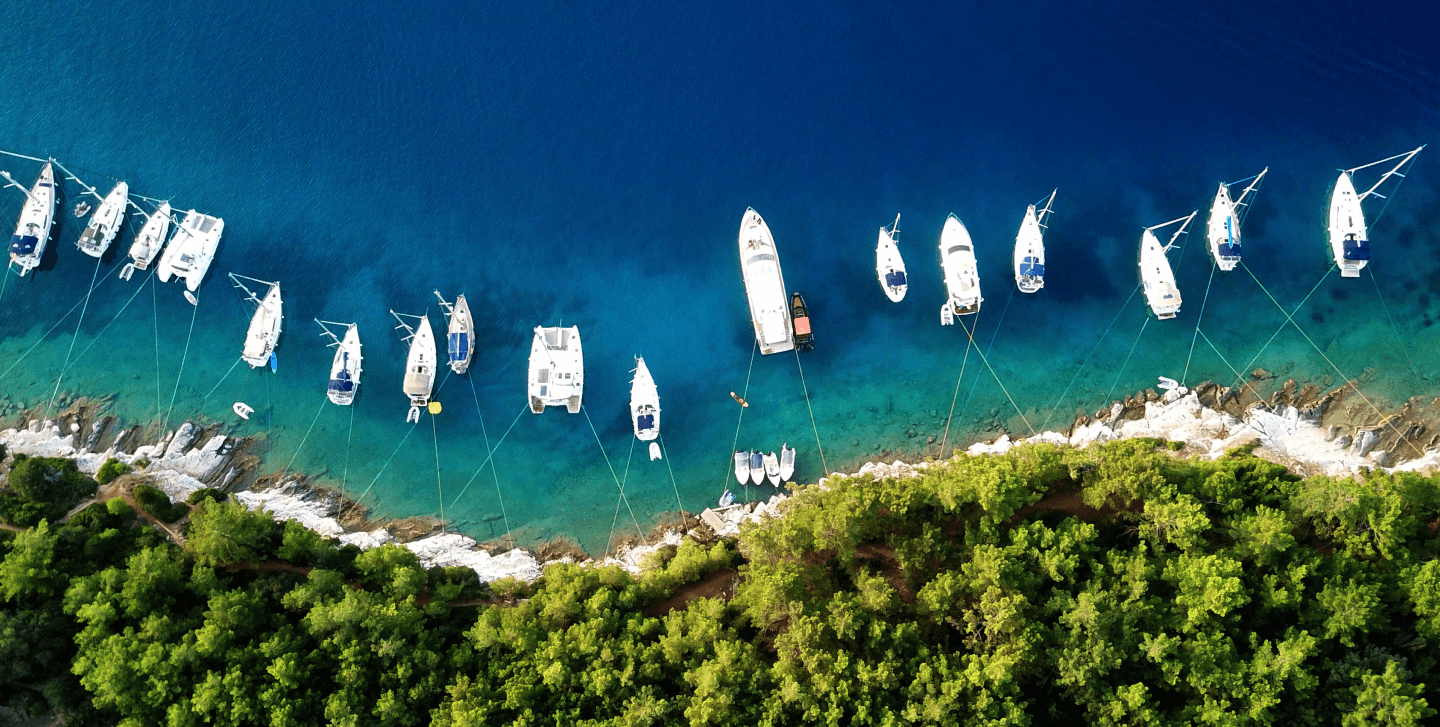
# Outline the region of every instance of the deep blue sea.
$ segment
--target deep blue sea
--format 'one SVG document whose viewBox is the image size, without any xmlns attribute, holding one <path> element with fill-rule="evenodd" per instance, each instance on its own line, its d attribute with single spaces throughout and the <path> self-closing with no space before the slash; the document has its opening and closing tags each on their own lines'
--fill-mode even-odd
<svg viewBox="0 0 1440 727">
<path fill-rule="evenodd" d="M 57 159 L 101 191 L 125 178 L 133 192 L 224 217 L 227 229 L 195 309 L 176 286 L 115 279 L 138 222 L 98 267 L 73 246 L 84 225 L 67 212 L 82 192 L 68 182 L 48 261 L 33 277 L 6 279 L 0 311 L 0 393 L 33 407 L 59 392 L 118 395 L 115 411 L 130 422 L 218 421 L 269 441 L 266 469 L 311 472 L 386 516 L 439 515 L 482 541 L 511 533 L 524 545 L 565 534 L 603 552 L 614 523 L 646 529 L 678 506 L 696 512 L 731 487 L 731 448 L 798 448 L 799 479 L 812 481 L 828 469 L 847 470 L 872 456 L 935 456 L 954 400 L 947 448 L 1048 423 L 1050 429 L 1165 377 L 1230 382 L 1254 366 L 1329 386 L 1368 371 L 1364 391 L 1381 406 L 1438 392 L 1437 148 L 1421 153 L 1371 232 L 1374 260 L 1359 280 L 1331 274 L 1322 226 L 1336 173 L 1440 139 L 1440 74 L 1431 29 L 1398 4 L 1225 2 L 1182 10 L 1151 3 L 680 3 L 676 4 L 251 2 L 77 3 L 13 0 L 1 12 L 8 41 L 0 52 L 0 149 Z M 787 284 L 807 297 L 819 343 L 811 354 L 790 354 L 755 358 L 735 241 L 747 205 L 763 214 L 775 236 Z M 444 411 L 411 427 L 400 387 L 405 351 L 388 310 L 426 314 L 443 331 L 434 291 L 466 294 L 479 321 L 476 361 L 466 377 L 446 377 L 436 396 Z M 525 413 L 524 375 L 533 326 L 579 325 L 586 355 L 585 415 Z M 986 299 L 973 333 L 990 365 L 968 349 L 966 329 L 939 326 L 938 233 L 952 211 L 974 235 Z M 1186 302 L 1177 320 L 1148 322 L 1134 264 L 1142 228 L 1198 210 L 1194 234 L 1171 257 Z M 1216 186 L 1270 167 L 1244 227 L 1246 271 L 1212 275 L 1202 225 Z M 226 272 L 281 281 L 287 311 L 277 374 L 235 366 L 249 317 Z M 1034 297 L 1013 293 L 1009 254 L 1026 206 L 1057 188 L 1045 289 Z M 365 366 L 359 398 L 350 410 L 324 402 L 329 356 L 312 318 L 360 322 Z M 644 355 L 660 387 L 667 461 L 650 462 L 631 436 L 626 406 L 633 355 Z M 873 275 L 875 232 L 897 215 L 912 286 L 902 304 L 886 300 Z M 7 156 L 0 165 L 28 186 L 41 165 Z M 13 225 L 23 198 L 13 189 L 0 196 L 0 222 Z M 1314 288 L 1293 329 L 1265 293 L 1291 309 Z M 237 399 L 257 410 L 247 423 L 230 413 Z M 738 428 L 732 390 L 751 402 Z"/>
</svg>

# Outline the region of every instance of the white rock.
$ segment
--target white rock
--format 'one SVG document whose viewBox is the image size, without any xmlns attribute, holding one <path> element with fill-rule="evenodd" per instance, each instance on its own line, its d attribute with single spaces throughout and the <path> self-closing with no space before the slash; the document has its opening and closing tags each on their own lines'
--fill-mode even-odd
<svg viewBox="0 0 1440 727">
<path fill-rule="evenodd" d="M 516 549 L 493 556 L 479 548 L 476 541 L 468 537 L 454 533 L 445 533 L 413 541 L 403 546 L 416 553 L 423 567 L 466 567 L 475 571 L 482 581 L 488 582 L 505 577 L 513 577 L 529 581 L 541 576 L 541 565 L 531 553 Z"/>
</svg>

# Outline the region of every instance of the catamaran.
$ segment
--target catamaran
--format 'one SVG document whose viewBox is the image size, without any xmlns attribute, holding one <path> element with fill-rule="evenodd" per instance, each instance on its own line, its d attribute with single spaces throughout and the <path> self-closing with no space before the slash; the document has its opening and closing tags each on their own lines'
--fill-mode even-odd
<svg viewBox="0 0 1440 727">
<path fill-rule="evenodd" d="M 3 174 L 9 186 L 14 186 L 26 194 L 27 200 L 21 211 L 16 230 L 9 245 L 10 267 L 18 267 L 18 274 L 22 277 L 39 265 L 52 229 L 56 196 L 52 162 L 47 162 L 32 188 L 28 190 L 14 181 L 8 174 Z"/>
<path fill-rule="evenodd" d="M 1343 277 L 1359 277 L 1359 271 L 1366 266 L 1370 258 L 1368 231 L 1361 203 L 1369 196 L 1386 199 L 1375 191 L 1393 175 L 1402 179 L 1406 176 L 1401 171 L 1425 146 L 1417 149 L 1341 172 L 1333 189 L 1330 201 L 1328 235 L 1332 253 Z M 1396 159 L 1400 161 L 1363 193 L 1357 194 L 1352 178 L 1354 172 Z"/>
<path fill-rule="evenodd" d="M 1173 319 L 1180 310 L 1182 299 L 1166 254 L 1175 245 L 1178 238 L 1185 233 L 1191 221 L 1198 213 L 1198 209 L 1190 215 L 1147 228 L 1143 231 L 1139 255 L 1139 271 L 1148 304 L 1159 320 Z M 1183 223 L 1170 239 L 1169 243 L 1162 247 L 1152 231 L 1177 223 Z"/>
<path fill-rule="evenodd" d="M 123 223 L 128 200 L 128 184 L 121 180 L 104 199 L 91 217 L 90 222 L 82 233 L 76 244 L 81 251 L 94 258 L 100 258 L 117 236 Z"/>
<path fill-rule="evenodd" d="M 401 340 L 410 343 L 402 389 L 411 404 L 406 421 L 410 423 L 418 422 L 421 409 L 429 406 L 436 372 L 437 352 L 431 325 L 427 315 L 416 315 L 400 314 L 391 309 L 391 313 L 399 323 L 395 329 L 404 329 L 406 333 Z M 406 318 L 418 319 L 414 326 L 406 322 Z"/>
<path fill-rule="evenodd" d="M 1250 179 L 1250 183 L 1234 201 L 1230 197 L 1228 184 L 1220 183 L 1208 217 L 1207 226 L 1207 238 L 1212 256 L 1220 271 L 1230 271 L 1240 262 L 1242 249 L 1240 228 L 1244 212 L 1252 201 L 1260 183 L 1268 171 L 1268 167 Z"/>
<path fill-rule="evenodd" d="M 358 325 L 354 323 L 339 323 L 316 320 L 322 331 L 322 336 L 328 336 L 331 341 L 327 346 L 336 348 L 327 386 L 327 397 L 335 404 L 345 406 L 352 403 L 359 385 L 362 367 L 361 345 L 358 333 Z M 347 327 L 343 338 L 335 335 L 326 324 Z"/>
<path fill-rule="evenodd" d="M 224 228 L 223 219 L 197 212 L 193 209 L 188 211 L 162 255 L 157 266 L 157 272 L 160 282 L 168 282 L 172 275 L 184 280 L 186 285 L 185 298 L 194 305 L 199 305 L 194 293 L 201 284 L 212 262 Z"/>
<path fill-rule="evenodd" d="M 738 241 L 741 269 L 753 325 L 760 352 L 767 355 L 794 349 L 794 339 L 784 280 L 772 234 L 761 216 L 751 208 L 747 208 L 742 220 Z"/>
<path fill-rule="evenodd" d="M 630 404 L 630 411 L 635 437 L 641 441 L 652 441 L 658 437 L 660 425 L 660 413 L 658 389 L 642 357 L 637 356 L 632 382 Z"/>
<path fill-rule="evenodd" d="M 781 481 L 789 481 L 793 476 L 795 464 L 795 448 L 788 448 L 788 443 L 782 445 L 780 460 L 780 470 L 779 472 Z"/>
<path fill-rule="evenodd" d="M 1016 285 L 1022 293 L 1032 294 L 1044 287 L 1045 254 L 1042 231 L 1046 228 L 1045 221 L 1052 212 L 1053 199 L 1058 190 L 1054 190 L 1037 211 L 1037 205 L 1029 205 L 1017 236 L 1013 252 L 1013 263 Z"/>
<path fill-rule="evenodd" d="M 527 381 L 527 387 L 531 412 L 541 414 L 546 407 L 564 405 L 571 414 L 580 412 L 583 393 L 584 365 L 581 338 L 577 327 L 538 327 L 534 329 Z"/>
<path fill-rule="evenodd" d="M 236 287 L 246 294 L 245 300 L 256 304 L 243 346 L 241 358 L 253 368 L 258 368 L 272 363 L 272 356 L 282 330 L 283 317 L 280 287 L 279 282 L 270 282 L 231 273 L 229 275 Z M 263 298 L 258 297 L 242 280 L 247 280 L 260 285 L 268 286 L 268 290 Z"/>
<path fill-rule="evenodd" d="M 446 301 L 437 289 L 435 293 L 448 320 L 447 336 L 449 364 L 454 374 L 464 374 L 472 361 L 473 351 L 472 346 L 474 338 L 474 322 L 464 294 L 458 295 L 453 305 Z"/>
<path fill-rule="evenodd" d="M 171 210 L 169 202 L 162 202 L 155 212 L 148 216 L 147 220 L 132 244 L 128 254 L 132 262 L 128 263 L 120 270 L 119 277 L 123 280 L 129 280 L 135 270 L 145 270 L 161 251 L 169 234 L 171 222 Z"/>
<path fill-rule="evenodd" d="M 774 487 L 779 487 L 781 480 L 780 475 L 781 471 L 778 457 L 774 451 L 763 455 L 762 460 L 766 477 Z"/>
<path fill-rule="evenodd" d="M 968 315 L 978 313 L 982 300 L 980 284 L 972 240 L 963 223 L 952 213 L 946 218 L 939 243 L 942 271 L 949 298 L 941 309 L 941 325 L 952 325 L 956 316 Z"/>
<path fill-rule="evenodd" d="M 887 297 L 893 302 L 900 302 L 904 298 L 908 288 L 905 265 L 897 246 L 895 236 L 898 232 L 898 221 L 901 215 L 897 214 L 895 221 L 889 230 L 883 227 L 879 229 L 876 253 L 876 271 L 879 282 Z"/>
</svg>

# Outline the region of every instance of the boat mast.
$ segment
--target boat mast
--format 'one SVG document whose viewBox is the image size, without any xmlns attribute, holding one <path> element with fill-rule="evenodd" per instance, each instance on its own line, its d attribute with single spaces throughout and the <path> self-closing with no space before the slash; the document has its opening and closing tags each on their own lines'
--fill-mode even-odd
<svg viewBox="0 0 1440 727">
<path fill-rule="evenodd" d="M 402 342 L 409 342 L 415 335 L 415 328 L 409 324 L 405 322 L 404 318 L 415 318 L 417 321 L 424 316 L 409 314 L 401 314 L 391 309 L 389 312 L 395 317 L 399 324 L 395 327 L 396 331 L 402 328 L 406 330 L 408 334 L 401 337 Z"/>
<path fill-rule="evenodd" d="M 341 323 L 337 322 L 325 321 L 315 318 L 314 320 L 322 330 L 321 337 L 327 336 L 331 339 L 331 343 L 327 344 L 327 347 L 340 345 L 341 341 L 339 337 L 330 330 L 327 325 L 345 326 L 348 328 L 348 324 Z"/>
<path fill-rule="evenodd" d="M 1250 182 L 1235 201 L 1235 208 L 1245 208 L 1246 213 L 1251 202 L 1247 200 L 1247 196 L 1253 202 L 1252 195 L 1258 191 L 1258 187 L 1265 176 L 1268 172 L 1268 166 L 1261 171 L 1261 172 L 1250 179 Z M 1226 185 L 1228 187 L 1248 180 L 1243 179 Z M 1237 212 L 1240 222 L 1243 223 L 1244 215 Z"/>
<path fill-rule="evenodd" d="M 7 171 L 0 171 L 0 176 L 7 180 L 6 188 L 12 186 L 18 189 L 32 202 L 40 203 L 30 191 L 29 189 L 15 181 Z M 5 187 L 0 187 L 1 190 Z"/>
<path fill-rule="evenodd" d="M 1052 207 L 1054 198 L 1058 192 L 1058 188 L 1051 191 L 1053 192 L 1041 204 L 1036 206 L 1041 208 L 1037 213 L 1037 223 L 1043 229 L 1048 229 L 1045 221 L 1048 216 L 1053 213 Z"/>
<path fill-rule="evenodd" d="M 434 292 L 447 317 L 447 319 L 453 316 L 453 305 L 445 300 L 439 291 L 435 290 Z"/>
<path fill-rule="evenodd" d="M 1198 213 L 1198 210 L 1191 213 L 1190 215 L 1145 228 L 1146 231 L 1152 231 L 1180 222 L 1184 222 L 1181 226 L 1172 236 L 1167 244 L 1162 248 L 1162 252 L 1167 252 L 1175 245 L 1178 238 L 1182 235 L 1186 233 L 1189 224 Z"/>
<path fill-rule="evenodd" d="M 893 243 L 895 240 L 895 236 L 898 232 L 898 222 L 901 215 L 897 213 L 896 219 L 892 224 L 892 228 L 889 234 Z"/>
<path fill-rule="evenodd" d="M 1391 170 L 1387 172 L 1373 185 L 1363 193 L 1357 195 L 1357 200 L 1363 200 L 1368 196 L 1373 195 L 1381 199 L 1387 199 L 1375 191 L 1391 176 L 1397 176 L 1403 179 L 1406 175 L 1400 172 L 1418 153 L 1424 149 L 1425 144 L 1414 150 L 1344 171 L 1345 174 L 1350 175 L 1356 171 L 1397 159 L 1401 159 Z"/>
<path fill-rule="evenodd" d="M 251 290 L 241 282 L 242 279 L 270 287 L 274 287 L 277 283 L 237 274 L 232 272 L 228 274 L 235 286 L 244 291 L 248 296 L 243 300 L 252 301 L 258 304 L 262 303 L 259 297 Z"/>
</svg>

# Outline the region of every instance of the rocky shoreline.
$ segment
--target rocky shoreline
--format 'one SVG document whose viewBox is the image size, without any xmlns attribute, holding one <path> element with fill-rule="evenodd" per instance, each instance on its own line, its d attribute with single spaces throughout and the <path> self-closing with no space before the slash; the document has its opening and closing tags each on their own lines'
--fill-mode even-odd
<svg viewBox="0 0 1440 727">
<path fill-rule="evenodd" d="M 178 502 L 202 487 L 224 489 L 248 508 L 269 512 L 277 521 L 293 520 L 321 534 L 364 549 L 395 542 L 415 552 L 424 566 L 472 568 L 484 582 L 509 577 L 528 581 L 538 578 L 548 563 L 596 562 L 637 572 L 650 552 L 679 544 L 686 535 L 706 540 L 737 535 L 743 522 L 784 515 L 785 493 L 754 503 L 705 510 L 698 519 L 682 512 L 680 522 L 658 527 L 646 539 L 625 541 L 611 556 L 595 560 L 564 540 L 531 550 L 478 541 L 446 530 L 437 519 L 371 520 L 363 508 L 336 491 L 317 486 L 301 474 L 260 475 L 263 437 L 231 437 L 218 425 L 200 426 L 187 421 L 172 431 L 122 425 L 105 411 L 110 400 L 81 398 L 67 403 L 53 419 L 42 419 L 33 411 L 20 411 L 18 426 L 0 432 L 0 440 L 10 452 L 74 458 L 81 470 L 93 475 L 111 457 L 132 466 L 130 477 L 150 483 Z M 1387 415 L 1363 397 L 1355 380 L 1327 392 L 1314 385 L 1301 387 L 1291 378 L 1268 398 L 1261 398 L 1250 384 L 1235 390 L 1207 382 L 1194 388 L 1138 392 L 1091 416 L 1078 416 L 1066 432 L 1046 431 L 1015 440 L 1008 434 L 966 448 L 967 455 L 1001 454 L 1024 442 L 1047 442 L 1082 448 L 1093 443 L 1136 437 L 1157 437 L 1184 444 L 1177 456 L 1219 457 L 1234 447 L 1254 444 L 1256 454 L 1305 475 L 1355 476 L 1368 469 L 1430 472 L 1440 467 L 1440 399 L 1413 398 Z M 867 461 L 853 473 L 820 478 L 818 486 L 836 476 L 912 477 L 941 462 L 930 458 L 919 463 Z M 1262 380 L 1265 372 L 1257 370 L 1251 380 Z"/>
</svg>

